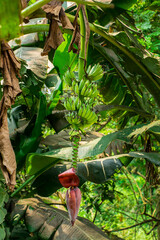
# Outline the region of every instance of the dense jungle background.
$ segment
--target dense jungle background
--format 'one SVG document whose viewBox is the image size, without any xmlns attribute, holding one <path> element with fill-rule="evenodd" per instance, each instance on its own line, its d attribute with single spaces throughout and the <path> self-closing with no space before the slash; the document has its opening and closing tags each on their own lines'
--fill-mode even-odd
<svg viewBox="0 0 160 240">
<path fill-rule="evenodd" d="M 84 0 L 74 0 L 70 2 L 42 0 L 4 0 L 0 0 L 0 170 L 0 240 L 17 240 L 56 239 L 87 240 L 92 239 L 125 240 L 160 240 L 160 26 L 160 2 L 155 0 L 102 0 L 98 1 Z M 66 205 L 65 197 L 67 189 L 62 186 L 57 176 L 71 167 L 75 168 L 80 181 L 79 187 L 82 197 L 78 217 L 74 225 L 71 225 Z"/>
</svg>

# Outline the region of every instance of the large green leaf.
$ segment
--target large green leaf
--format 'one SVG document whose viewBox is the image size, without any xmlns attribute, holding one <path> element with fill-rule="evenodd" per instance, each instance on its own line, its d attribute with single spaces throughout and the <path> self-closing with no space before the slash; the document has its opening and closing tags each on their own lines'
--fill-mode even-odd
<svg viewBox="0 0 160 240">
<path fill-rule="evenodd" d="M 35 175 L 36 174 L 40 171 L 44 169 L 48 166 L 50 166 L 50 167 L 54 165 L 61 160 L 59 158 L 55 158 L 49 155 L 37 154 L 28 154 L 26 164 L 27 174 L 31 175 Z"/>
<path fill-rule="evenodd" d="M 28 153 L 31 152 L 36 151 L 39 144 L 40 139 L 39 138 L 41 134 L 41 126 L 46 116 L 46 98 L 41 92 L 40 97 L 40 98 L 38 106 L 38 110 L 36 119 L 34 123 L 34 128 L 33 126 L 32 131 L 25 135 L 21 135 L 20 138 L 20 144 L 17 146 L 16 144 L 15 155 L 16 153 L 17 168 L 20 170 L 25 162 L 25 159 Z M 29 126 L 28 127 L 29 129 Z"/>
<path fill-rule="evenodd" d="M 127 143 L 130 143 L 131 134 L 136 131 L 138 131 L 137 132 L 146 127 L 146 131 L 149 130 L 151 130 L 152 132 L 153 126 L 157 126 L 159 125 L 159 121 L 155 121 L 154 124 L 155 125 L 146 124 L 142 124 L 138 125 L 115 132 L 102 137 L 96 139 L 88 143 L 83 146 L 79 147 L 78 155 L 79 159 L 83 159 L 87 157 L 92 157 L 97 155 L 103 152 L 109 144 L 111 142 L 114 140 L 118 139 Z M 54 150 L 47 152 L 47 155 L 51 155 L 58 158 L 65 159 L 63 160 L 71 159 L 72 152 L 72 148 L 64 148 L 60 149 Z"/>
<path fill-rule="evenodd" d="M 98 239 L 100 240 L 109 239 L 108 236 L 92 223 L 86 219 L 79 217 L 77 219 L 74 226 L 72 228 L 69 218 L 68 213 L 62 210 L 48 206 L 41 201 L 35 198 L 29 199 L 19 200 L 16 204 L 15 208 L 12 213 L 12 217 L 13 225 L 17 225 L 17 217 L 25 219 L 25 223 L 29 233 L 37 233 L 38 236 L 34 239 L 43 239 L 48 240 L 52 238 L 54 240 L 72 239 L 73 240 L 93 240 Z"/>
<path fill-rule="evenodd" d="M 67 34 L 64 34 L 63 36 L 65 40 L 57 49 L 55 52 L 54 57 L 53 63 L 60 75 L 61 78 L 68 69 L 69 67 L 72 71 L 74 69 L 77 63 L 77 54 L 76 54 L 72 52 L 68 52 L 68 49 L 72 36 Z"/>
<path fill-rule="evenodd" d="M 77 168 L 77 175 L 79 176 L 80 180 L 80 186 L 86 181 L 90 181 L 98 184 L 106 182 L 110 177 L 122 167 L 122 162 L 121 164 L 120 160 L 115 157 L 110 157 L 108 158 L 95 160 L 91 161 L 83 162 L 78 163 Z M 59 164 L 54 167 L 51 168 L 38 177 L 33 183 L 32 185 L 35 189 L 35 192 L 42 196 L 49 196 L 60 188 L 62 187 L 58 179 L 58 174 L 62 173 L 63 172 L 72 167 L 71 163 Z M 124 158 L 127 156 L 123 156 Z"/>
<path fill-rule="evenodd" d="M 156 165 L 156 166 L 160 166 L 160 155 L 159 153 L 151 152 L 146 152 L 148 153 L 144 152 L 130 152 L 128 155 L 135 158 L 140 158 L 145 159 L 150 162 Z"/>
<path fill-rule="evenodd" d="M 105 151 L 106 147 L 113 141 L 118 139 L 127 143 L 130 143 L 130 138 L 137 133 L 141 133 L 148 130 L 152 131 L 153 127 L 158 126 L 159 126 L 159 121 L 156 121 L 150 124 L 142 124 L 128 128 L 103 136 L 92 141 L 84 145 L 79 147 L 78 154 L 79 159 L 83 159 L 87 157 L 92 157 L 97 155 L 100 154 Z M 30 170 L 28 170 L 30 163 L 31 160 L 32 162 L 44 159 L 45 162 L 45 155 L 46 157 L 46 167 L 48 164 L 48 160 L 50 164 L 51 158 L 55 159 L 59 159 L 67 161 L 72 159 L 72 147 L 68 147 L 66 148 L 62 148 L 49 151 L 43 154 L 32 153 L 27 156 L 26 166 L 27 168 L 28 174 Z M 45 166 L 44 164 L 43 167 Z"/>
<path fill-rule="evenodd" d="M 80 185 L 81 185 L 86 181 L 90 181 L 98 184 L 101 183 L 101 184 L 105 182 L 116 172 L 122 167 L 122 162 L 125 166 L 126 165 L 134 158 L 146 159 L 148 161 L 158 166 L 160 166 L 160 154 L 158 153 L 152 152 L 148 153 L 144 152 L 128 152 L 130 153 L 116 155 L 112 157 L 108 157 L 106 158 L 89 161 L 81 163 L 78 163 L 77 170 L 77 175 L 79 176 L 80 180 Z M 62 187 L 58 179 L 58 174 L 59 174 L 65 171 L 70 168 L 71 168 L 71 163 L 67 163 L 69 164 L 60 164 L 56 166 L 51 168 L 45 172 L 34 181 L 33 186 L 36 189 L 35 192 L 42 196 L 48 196 Z"/>
<path fill-rule="evenodd" d="M 3 208 L 0 208 L 0 223 L 1 225 L 4 221 L 5 217 L 7 213 L 7 210 Z"/>
<path fill-rule="evenodd" d="M 96 21 L 96 23 L 98 22 L 103 26 L 107 25 L 107 24 L 115 19 L 115 18 L 123 13 L 133 5 L 138 0 L 124 0 L 120 1 L 118 0 L 114 0 L 112 1 L 107 1 L 106 0 L 107 5 L 108 3 L 112 5 L 112 7 L 110 8 L 106 8 L 105 5 L 99 6 L 102 8 L 92 7 L 88 6 L 87 8 L 89 17 L 89 21 L 93 22 L 92 23 Z M 99 3 L 103 2 L 101 3 L 105 4 L 105 2 L 105 1 L 97 1 Z"/>
<path fill-rule="evenodd" d="M 143 56 L 144 53 L 139 49 L 137 49 L 137 52 L 140 51 L 142 55 L 141 57 L 136 55 L 135 52 L 131 52 L 131 47 L 129 47 L 127 51 L 126 45 L 125 43 L 125 47 L 122 46 L 123 42 L 119 34 L 114 35 L 110 35 L 105 32 L 106 38 L 106 42 L 107 48 L 102 46 L 98 43 L 94 42 L 94 45 L 98 52 L 113 66 L 121 80 L 126 85 L 132 96 L 137 106 L 144 110 L 150 110 L 150 106 L 145 99 L 145 92 L 140 91 L 141 87 L 140 85 L 137 85 L 137 77 L 141 81 L 147 89 L 153 96 L 158 105 L 159 103 L 159 97 L 160 81 L 157 74 L 156 77 L 150 62 L 156 62 L 157 67 L 158 61 L 153 58 L 149 58 L 148 61 Z M 104 42 L 103 38 L 102 40 L 103 44 Z M 145 65 L 144 67 L 144 63 L 146 63 Z"/>
<path fill-rule="evenodd" d="M 115 5 L 115 6 L 126 10 L 130 8 L 133 4 L 137 2 L 137 0 L 120 0 L 122 1 L 117 0 L 113 0 L 113 2 Z"/>
<path fill-rule="evenodd" d="M 0 225 L 0 240 L 4 240 L 6 236 L 6 234 L 5 230 L 4 225 Z"/>
<path fill-rule="evenodd" d="M 83 163 L 78 163 L 78 174 L 80 178 L 82 183 L 86 181 L 91 181 L 97 183 L 103 183 L 114 174 L 117 169 L 120 169 L 122 165 L 120 164 L 128 165 L 134 157 L 141 158 L 146 158 L 147 160 L 152 162 L 152 158 L 154 164 L 158 164 L 159 155 L 152 153 L 153 155 L 149 154 L 130 152 L 132 153 L 118 155 L 113 157 L 91 161 Z M 107 135 L 96 139 L 84 145 L 79 147 L 78 155 L 80 159 L 87 157 L 92 157 L 102 153 L 111 142 L 118 139 L 127 143 L 130 143 L 131 134 L 139 131 L 142 132 L 142 129 L 151 130 L 160 122 L 156 121 L 158 122 L 151 125 L 152 124 L 143 124 L 126 129 L 113 133 Z M 71 146 L 66 148 L 56 149 L 43 154 L 29 154 L 27 157 L 27 163 L 26 167 L 28 174 L 32 175 L 43 168 L 51 167 L 52 161 L 63 160 L 67 162 L 72 159 L 72 150 Z M 47 196 L 51 194 L 61 187 L 61 186 L 58 180 L 58 174 L 62 172 L 71 167 L 71 163 L 69 164 L 59 165 L 49 169 L 35 180 L 33 185 L 38 193 L 42 195 Z M 43 162 L 40 164 L 41 160 Z M 49 182 L 51 184 L 46 184 Z"/>
</svg>

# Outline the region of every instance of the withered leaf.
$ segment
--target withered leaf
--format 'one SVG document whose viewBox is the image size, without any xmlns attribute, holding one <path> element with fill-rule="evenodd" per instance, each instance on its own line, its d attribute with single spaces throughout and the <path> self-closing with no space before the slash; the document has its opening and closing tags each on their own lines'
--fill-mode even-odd
<svg viewBox="0 0 160 240">
<path fill-rule="evenodd" d="M 80 28 L 78 23 L 77 22 L 78 15 L 81 8 L 81 5 L 79 5 L 77 9 L 77 11 L 74 19 L 73 24 L 74 29 L 72 37 L 71 42 L 68 49 L 69 53 L 71 50 L 75 53 L 79 53 L 80 49 Z M 78 48 L 78 49 L 74 47 L 74 43 Z"/>
<path fill-rule="evenodd" d="M 40 54 L 43 56 L 48 54 L 53 47 L 53 49 L 57 49 L 57 48 L 64 40 L 63 36 L 56 20 L 52 19 L 50 25 L 49 33 L 46 39 L 45 45 L 42 53 Z"/>
<path fill-rule="evenodd" d="M 72 52 L 79 53 L 80 49 L 80 28 L 77 22 L 77 20 L 80 9 L 82 9 L 83 19 L 84 17 L 85 29 L 85 59 L 87 55 L 87 47 L 90 35 L 90 29 L 89 24 L 85 10 L 85 6 L 83 5 L 79 5 L 77 10 L 73 24 L 74 28 L 75 28 L 73 34 L 72 38 L 68 51 L 70 52 L 72 50 L 74 51 Z M 78 48 L 78 49 L 74 47 L 74 43 Z"/>
<path fill-rule="evenodd" d="M 16 203 L 11 215 L 11 220 L 13 225 L 17 225 L 17 220 L 24 219 L 24 221 L 28 231 L 36 236 L 40 239 L 53 239 L 51 240 L 60 239 L 62 240 L 67 239 L 77 239 L 86 240 L 90 239 L 91 240 L 95 239 L 104 240 L 109 240 L 109 238 L 96 226 L 91 222 L 84 218 L 78 217 L 74 226 L 71 225 L 68 214 L 66 211 L 56 208 L 50 206 L 46 204 L 39 198 L 30 198 L 26 199 L 20 200 Z"/>
<path fill-rule="evenodd" d="M 66 29 L 74 30 L 74 28 L 70 21 L 66 15 L 64 10 L 65 9 L 61 8 L 59 16 L 60 20 L 61 24 L 62 22 L 62 26 L 65 30 Z"/>
<path fill-rule="evenodd" d="M 3 113 L 3 119 L 2 124 L 0 130 L 0 163 L 1 169 L 5 178 L 6 182 L 9 186 L 11 190 L 13 190 L 16 183 L 16 161 L 14 152 L 10 141 L 9 134 L 7 118 L 7 108 Z"/>
<path fill-rule="evenodd" d="M 42 9 L 46 12 L 46 16 L 50 21 L 50 27 L 48 35 L 46 39 L 46 40 L 43 52 L 42 51 L 42 56 L 48 54 L 52 48 L 55 49 L 64 41 L 63 36 L 59 27 L 60 22 L 61 23 L 63 28 L 69 29 L 73 30 L 73 27 L 70 21 L 66 15 L 62 7 L 63 2 L 62 2 L 54 0 L 50 2 L 42 7 Z"/>
<path fill-rule="evenodd" d="M 25 0 L 21 0 L 21 8 L 23 9 L 27 7 L 27 2 L 29 1 Z"/>
<path fill-rule="evenodd" d="M 3 96 L 0 102 L 0 165 L 6 181 L 10 188 L 13 188 L 15 184 L 16 176 L 16 161 L 14 152 L 10 141 L 9 134 L 7 119 L 7 109 L 10 108 L 12 104 L 14 104 L 15 99 L 17 95 L 21 93 L 21 91 L 19 87 L 19 82 L 17 76 L 18 74 L 19 76 L 19 70 L 21 65 L 20 63 L 16 58 L 13 52 L 10 47 L 7 43 L 3 41 L 1 44 L 1 57 L 0 68 L 1 68 L 4 81 L 3 92 Z"/>
<path fill-rule="evenodd" d="M 82 11 L 85 24 L 85 58 L 87 55 L 87 48 L 89 40 L 90 34 L 90 29 L 88 19 L 86 14 L 85 7 L 86 6 L 82 5 Z"/>
<path fill-rule="evenodd" d="M 58 1 L 54 0 L 52 0 L 52 1 L 44 5 L 42 8 L 48 15 L 47 14 L 47 18 L 49 18 L 49 16 L 53 15 L 52 17 L 54 16 L 55 21 L 56 19 L 59 20 L 59 14 L 62 7 L 63 2 Z"/>
</svg>

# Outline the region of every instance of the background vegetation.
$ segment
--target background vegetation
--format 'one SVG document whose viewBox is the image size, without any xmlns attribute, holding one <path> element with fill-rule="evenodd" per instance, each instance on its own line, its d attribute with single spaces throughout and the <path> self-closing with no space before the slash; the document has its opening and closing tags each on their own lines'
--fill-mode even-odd
<svg viewBox="0 0 160 240">
<path fill-rule="evenodd" d="M 1 162 L 0 187 L 0 239 L 98 239 L 147 239 L 160 240 L 160 190 L 159 186 L 160 146 L 160 107 L 160 79 L 159 56 L 160 45 L 159 14 L 159 1 L 144 0 L 95 2 L 94 4 L 85 3 L 91 32 L 89 42 L 86 66 L 100 64 L 104 72 L 104 76 L 94 82 L 100 92 L 92 106 L 98 120 L 89 127 L 82 130 L 81 140 L 79 144 L 77 172 L 80 179 L 80 187 L 82 194 L 82 200 L 78 219 L 75 226 L 71 227 L 66 210 L 65 197 L 66 189 L 62 188 L 57 175 L 71 167 L 72 157 L 72 143 L 70 137 L 77 130 L 71 122 L 67 121 L 64 101 L 75 95 L 73 87 L 66 84 L 65 77 L 68 69 L 76 75 L 80 75 L 79 65 L 80 61 L 77 52 L 78 46 L 73 45 L 74 51 L 67 52 L 72 39 L 74 20 L 77 8 L 78 0 L 70 7 L 66 8 L 63 14 L 57 10 L 57 1 L 53 1 L 53 8 L 47 16 L 43 6 L 48 1 L 21 1 L 23 10 L 18 8 L 20 1 L 16 0 L 11 8 L 9 0 L 3 3 L 0 15 L 0 22 L 1 60 L 5 57 L 3 44 L 8 42 L 21 64 L 20 69 L 15 66 L 17 78 L 22 92 L 13 100 L 11 109 L 3 105 L 10 92 L 6 92 L 6 86 L 10 86 L 6 80 L 6 72 L 3 64 L 1 64 L 0 112 L 0 158 Z M 14 180 L 11 161 L 7 157 L 11 152 L 11 147 L 5 148 L 8 139 L 4 133 L 7 128 L 3 126 L 5 112 L 7 108 L 9 135 L 14 150 L 17 165 L 16 184 L 13 192 Z M 51 26 L 52 20 L 60 22 L 60 28 L 55 27 L 57 32 L 52 32 Z M 62 30 L 63 36 L 57 38 L 56 43 L 51 40 L 57 33 L 59 37 Z M 65 26 L 62 18 L 66 13 L 67 23 Z M 23 20 L 23 26 L 19 27 L 20 15 Z M 82 22 L 78 19 L 77 23 L 82 29 Z M 8 67 L 12 79 L 12 69 Z M 9 14 L 7 17 L 8 6 L 10 6 Z M 5 185 L 5 181 L 7 181 L 9 188 Z M 37 7 L 38 2 L 43 4 Z M 61 1 L 58 5 L 61 10 Z M 85 33 L 88 30 L 85 24 Z M 101 8 L 96 8 L 99 3 Z M 58 42 L 59 46 L 53 47 Z M 11 90 L 15 89 L 14 83 Z M 87 100 L 83 104 L 87 106 Z"/>
</svg>

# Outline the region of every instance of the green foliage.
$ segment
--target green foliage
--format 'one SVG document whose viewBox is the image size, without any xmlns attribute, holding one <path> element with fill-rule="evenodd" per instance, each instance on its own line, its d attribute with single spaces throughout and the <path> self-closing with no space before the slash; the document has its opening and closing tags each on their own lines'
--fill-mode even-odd
<svg viewBox="0 0 160 240">
<path fill-rule="evenodd" d="M 72 52 L 68 52 L 68 48 L 71 40 L 71 35 L 65 34 L 63 36 L 65 41 L 59 46 L 55 52 L 54 56 L 53 63 L 57 70 L 61 78 L 68 69 L 73 70 L 75 67 L 77 63 L 77 56 L 76 54 Z"/>
<path fill-rule="evenodd" d="M 54 148 L 50 143 L 46 147 L 40 143 L 45 126 L 51 131 L 50 127 L 51 119 L 62 126 L 58 129 L 63 129 L 70 124 L 74 127 L 73 121 L 81 109 L 81 116 L 77 116 L 78 122 L 82 118 L 83 125 L 87 125 L 85 118 L 89 117 L 89 111 L 93 111 L 95 117 L 89 130 L 103 128 L 105 135 L 79 147 L 78 156 L 81 160 L 78 164 L 77 173 L 79 177 L 83 198 L 80 215 L 89 219 L 105 231 L 124 228 L 150 218 L 144 214 L 144 205 L 148 214 L 155 216 L 152 208 L 156 209 L 156 188 L 158 184 L 157 179 L 157 168 L 160 164 L 159 146 L 160 140 L 159 107 L 160 76 L 158 59 L 149 54 L 143 46 L 157 54 L 159 48 L 158 9 L 159 1 L 143 1 L 115 0 L 110 3 L 116 4 L 114 9 L 100 8 L 87 6 L 88 15 L 90 23 L 91 34 L 86 67 L 81 73 L 77 72 L 77 55 L 72 52 L 68 53 L 68 47 L 72 38 L 69 31 L 63 35 L 65 40 L 53 53 L 53 67 L 48 75 L 48 56 L 41 56 L 42 49 L 36 46 L 41 44 L 40 39 L 33 43 L 34 47 L 27 47 L 16 45 L 16 55 L 22 59 L 20 86 L 22 90 L 22 95 L 18 97 L 8 115 L 10 135 L 17 159 L 17 170 L 22 169 L 25 179 L 19 182 L 16 190 L 11 196 L 16 196 L 28 183 L 32 183 L 29 194 L 25 188 L 23 192 L 24 197 L 37 193 L 44 196 L 49 196 L 58 190 L 61 186 L 58 180 L 58 174 L 71 167 L 72 152 L 73 148 L 69 147 Z M 15 10 L 16 1 L 9 6 L 7 0 L 0 10 L 0 38 L 10 39 L 17 36 L 19 27 L 18 6 Z M 118 233 L 118 236 L 127 239 L 151 239 L 152 232 L 148 237 L 144 232 L 152 231 L 152 225 L 149 223 L 136 228 L 135 233 L 132 229 Z M 11 235 L 13 239 L 37 239 L 43 235 L 43 230 L 30 237 L 23 220 L 14 228 Z M 0 237 L 4 239 L 5 232 L 3 223 L 6 215 L 4 204 L 7 200 L 7 195 L 2 184 L 0 190 Z M 41 221 L 32 221 L 36 215 L 35 204 L 31 208 L 27 207 L 32 216 L 26 223 L 30 232 L 37 231 L 34 226 Z M 64 220 L 65 213 L 61 214 L 59 210 L 53 210 L 56 215 L 52 215 L 50 220 L 59 219 Z M 127 166 L 135 175 L 130 175 L 124 167 L 123 174 L 119 172 L 123 165 Z M 1 12 L 5 5 L 5 9 L 11 8 L 7 19 Z M 63 124 L 65 112 L 63 102 L 67 110 L 68 123 Z M 59 225 L 54 226 L 57 232 L 63 225 L 62 221 Z M 51 226 L 47 216 L 44 222 L 47 226 Z M 119 142 L 123 144 L 122 153 L 118 147 Z M 106 157 L 108 146 L 111 156 Z M 15 226 L 20 218 L 14 217 Z M 33 26 L 27 25 L 27 29 L 33 30 Z M 136 27 L 140 28 L 145 37 L 139 32 Z M 45 234 L 54 234 L 47 229 Z M 99 95 L 98 101 L 94 101 L 96 95 Z M 108 117 L 111 122 L 105 126 Z M 37 29 L 44 25 L 36 24 Z M 94 97 L 93 84 L 96 88 Z M 104 70 L 104 77 L 102 73 L 101 65 Z M 37 1 L 31 0 L 29 5 Z M 104 153 L 103 158 L 98 155 Z M 71 20 L 74 16 L 68 15 Z M 100 96 L 97 90 L 99 86 Z M 41 220 L 46 214 L 42 214 Z M 83 80 L 79 75 L 83 75 Z M 44 209 L 48 209 L 45 205 Z"/>
<path fill-rule="evenodd" d="M 159 36 L 160 36 L 159 23 L 160 25 L 159 14 L 159 1 L 138 1 L 138 3 L 137 4 L 133 6 L 133 14 L 137 28 L 138 28 L 142 31 L 143 31 L 144 38 L 140 38 L 139 40 L 141 44 L 154 53 L 158 54 L 160 49 Z"/>
<path fill-rule="evenodd" d="M 5 227 L 4 223 L 7 212 L 6 208 L 5 210 L 5 205 L 7 202 L 9 198 L 8 194 L 7 194 L 3 181 L 4 181 L 1 170 L 0 173 L 0 240 L 4 240 L 6 235 L 5 228 Z"/>
<path fill-rule="evenodd" d="M 19 36 L 20 30 L 19 31 L 20 17 L 20 1 L 18 0 L 13 1 L 7 0 L 5 1 L 1 0 L 0 3 L 0 41 L 5 40 L 9 40 Z"/>
</svg>

